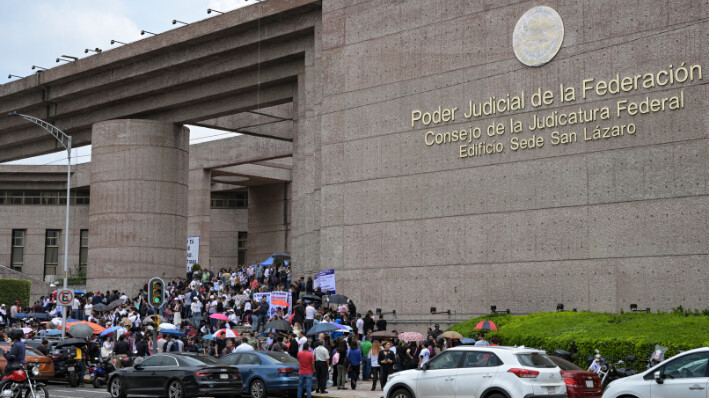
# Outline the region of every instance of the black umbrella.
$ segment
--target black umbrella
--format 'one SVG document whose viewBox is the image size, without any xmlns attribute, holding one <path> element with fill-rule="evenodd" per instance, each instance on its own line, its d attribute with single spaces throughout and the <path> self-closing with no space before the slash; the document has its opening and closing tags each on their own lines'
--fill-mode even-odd
<svg viewBox="0 0 709 398">
<path fill-rule="evenodd" d="M 278 260 L 283 261 L 292 259 L 291 258 L 291 257 L 288 253 L 280 252 L 279 253 L 275 253 L 271 256 L 274 260 Z"/>
<path fill-rule="evenodd" d="M 264 327 L 266 329 L 273 329 L 281 331 L 291 331 L 292 327 L 288 322 L 284 320 L 283 320 L 278 319 L 267 322 Z"/>
<path fill-rule="evenodd" d="M 86 340 L 81 339 L 77 338 L 67 338 L 69 339 L 60 340 L 55 346 L 58 348 L 70 346 L 78 346 L 85 345 L 87 344 Z"/>
<path fill-rule="evenodd" d="M 334 295 L 328 296 L 328 302 L 331 304 L 347 304 L 349 300 L 349 298 L 343 295 L 336 294 Z"/>
<path fill-rule="evenodd" d="M 107 310 L 107 308 L 108 306 L 104 304 L 97 304 L 92 306 L 92 309 L 95 311 L 101 312 Z"/>
<path fill-rule="evenodd" d="M 327 333 L 335 331 L 339 331 L 343 330 L 341 329 L 337 326 L 331 323 L 324 322 L 312 327 L 308 331 L 307 335 L 310 336 L 317 335 L 320 333 Z"/>
<path fill-rule="evenodd" d="M 314 301 L 321 302 L 322 300 L 319 296 L 307 294 L 299 297 L 302 300 L 307 302 L 308 301 Z"/>
<path fill-rule="evenodd" d="M 123 304 L 123 300 L 119 299 L 117 299 L 110 303 L 106 306 L 106 310 L 110 310 L 109 311 L 117 308 L 121 305 Z"/>
</svg>

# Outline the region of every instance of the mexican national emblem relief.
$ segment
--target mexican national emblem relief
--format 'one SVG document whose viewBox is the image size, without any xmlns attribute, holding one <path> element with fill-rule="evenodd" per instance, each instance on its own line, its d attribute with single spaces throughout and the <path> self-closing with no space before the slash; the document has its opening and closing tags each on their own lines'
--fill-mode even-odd
<svg viewBox="0 0 709 398">
<path fill-rule="evenodd" d="M 540 66 L 550 61 L 557 53 L 562 45 L 564 34 L 564 27 L 560 15 L 553 9 L 546 6 L 537 6 L 529 10 L 520 18 L 515 27 L 513 35 L 513 44 L 515 55 L 519 61 L 528 66 Z"/>
</svg>

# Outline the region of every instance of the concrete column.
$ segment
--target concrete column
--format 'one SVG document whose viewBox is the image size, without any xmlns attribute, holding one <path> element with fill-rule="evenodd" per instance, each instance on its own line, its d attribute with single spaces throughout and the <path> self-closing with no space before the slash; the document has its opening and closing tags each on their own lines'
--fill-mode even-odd
<svg viewBox="0 0 709 398">
<path fill-rule="evenodd" d="M 152 277 L 170 278 L 185 275 L 186 261 L 189 129 L 172 123 L 146 120 L 113 120 L 93 124 L 92 137 L 91 200 L 89 211 L 89 227 L 90 231 L 87 284 L 87 289 L 104 291 L 115 288 L 133 295 Z"/>
<path fill-rule="evenodd" d="M 247 259 L 248 264 L 252 264 L 266 260 L 271 254 L 278 252 L 289 251 L 290 210 L 290 194 L 289 190 L 290 184 L 282 183 L 263 185 L 249 188 Z"/>
<path fill-rule="evenodd" d="M 202 267 L 207 268 L 210 266 L 210 235 L 211 229 L 210 225 L 211 207 L 211 170 L 198 168 L 189 170 L 189 188 L 188 211 L 188 236 L 200 236 L 199 256 L 198 261 Z"/>
</svg>

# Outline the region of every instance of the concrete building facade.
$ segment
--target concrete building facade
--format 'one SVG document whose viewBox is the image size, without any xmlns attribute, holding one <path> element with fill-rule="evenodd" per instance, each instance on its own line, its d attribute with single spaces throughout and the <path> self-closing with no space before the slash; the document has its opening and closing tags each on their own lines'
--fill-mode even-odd
<svg viewBox="0 0 709 398">
<path fill-rule="evenodd" d="M 705 308 L 709 244 L 708 209 L 707 36 L 709 5 L 695 1 L 491 1 L 269 0 L 142 41 L 45 72 L 42 76 L 2 86 L 0 110 L 33 111 L 62 125 L 84 144 L 90 143 L 99 123 L 111 119 L 145 119 L 180 124 L 190 123 L 244 133 L 234 141 L 216 141 L 189 150 L 189 165 L 177 184 L 187 184 L 186 210 L 179 210 L 180 226 L 169 239 L 200 235 L 200 262 L 234 257 L 218 248 L 246 219 L 249 264 L 281 249 L 291 252 L 296 276 L 334 267 L 338 291 L 353 298 L 360 308 L 394 309 L 401 320 L 429 317 L 431 305 L 453 318 L 488 312 L 491 305 L 517 313 L 555 309 L 559 302 L 570 308 L 615 312 L 633 303 L 654 309 Z M 53 144 L 32 128 L 6 117 L 0 120 L 0 161 L 49 151 Z M 249 214 L 227 221 L 206 203 L 213 191 L 228 190 L 224 184 L 249 190 Z M 150 79 L 155 71 L 165 71 L 172 79 Z M 62 104 L 46 111 L 46 102 Z"/>
</svg>

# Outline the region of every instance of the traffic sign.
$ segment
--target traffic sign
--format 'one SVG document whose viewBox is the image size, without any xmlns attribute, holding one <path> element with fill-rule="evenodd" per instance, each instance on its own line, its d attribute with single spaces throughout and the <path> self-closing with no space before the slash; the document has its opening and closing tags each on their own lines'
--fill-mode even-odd
<svg viewBox="0 0 709 398">
<path fill-rule="evenodd" d="M 73 290 L 69 289 L 61 289 L 63 290 L 58 290 L 57 295 L 57 301 L 59 305 L 68 306 L 73 304 L 74 298 L 74 294 Z"/>
<path fill-rule="evenodd" d="M 164 281 L 160 278 L 152 278 L 149 282 L 148 287 L 150 304 L 152 307 L 157 309 L 162 307 L 166 301 L 165 298 L 166 290 Z"/>
</svg>

